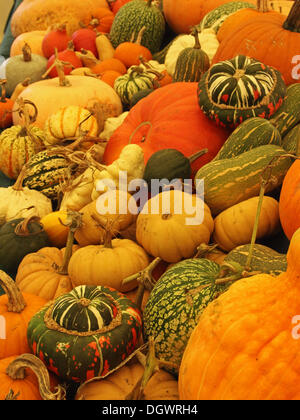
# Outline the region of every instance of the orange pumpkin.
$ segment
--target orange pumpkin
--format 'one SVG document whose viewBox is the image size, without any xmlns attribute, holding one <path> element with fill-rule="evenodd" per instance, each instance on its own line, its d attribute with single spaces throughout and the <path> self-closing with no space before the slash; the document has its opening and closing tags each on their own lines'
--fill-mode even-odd
<svg viewBox="0 0 300 420">
<path fill-rule="evenodd" d="M 12 124 L 13 119 L 12 116 L 12 111 L 14 103 L 11 99 L 7 98 L 6 97 L 5 85 L 6 81 L 5 79 L 1 80 L 0 81 L 1 90 L 0 105 L 0 127 L 1 129 L 10 127 Z"/>
<path fill-rule="evenodd" d="M 114 14 L 110 9 L 102 7 L 98 7 L 90 16 L 86 16 L 82 21 L 83 25 L 89 28 L 95 29 L 97 32 L 104 33 L 109 33 L 112 24 L 114 19 Z"/>
<path fill-rule="evenodd" d="M 114 87 L 114 83 L 116 79 L 122 75 L 121 73 L 113 70 L 106 70 L 99 76 L 100 80 L 108 84 L 112 87 Z"/>
<path fill-rule="evenodd" d="M 4 272 L 0 269 L 0 284 L 7 294 L 0 296 L 0 324 L 2 328 L 0 330 L 0 359 L 25 352 L 30 352 L 30 349 L 27 343 L 27 326 L 32 316 L 48 302 L 40 297 L 35 296 L 31 294 L 22 294 L 15 282 Z"/>
<path fill-rule="evenodd" d="M 138 34 L 136 41 L 123 42 L 118 45 L 115 50 L 114 54 L 114 58 L 118 59 L 124 63 L 127 68 L 128 68 L 134 65 L 139 65 L 141 56 L 147 61 L 152 60 L 152 54 L 150 50 L 146 47 L 141 44 L 141 40 L 146 27 L 144 26 Z"/>
<path fill-rule="evenodd" d="M 34 30 L 35 31 L 26 32 L 21 34 L 16 38 L 14 40 L 11 45 L 10 52 L 10 56 L 22 55 L 22 50 L 26 42 L 28 44 L 31 50 L 32 54 L 37 54 L 43 56 L 42 45 L 43 40 L 47 32 L 46 31 Z"/>
<path fill-rule="evenodd" d="M 300 35 L 300 1 L 295 1 L 288 17 L 278 13 L 263 14 L 248 22 L 245 22 L 234 31 L 228 34 L 221 42 L 213 59 L 212 64 L 232 58 L 238 55 L 244 55 L 255 59 L 280 71 L 287 85 L 289 85 L 300 81 L 296 70 L 297 68 L 295 58 L 299 55 Z"/>
<path fill-rule="evenodd" d="M 41 218 L 40 222 L 43 226 L 45 231 L 50 239 L 51 243 L 54 247 L 61 248 L 65 246 L 67 240 L 69 229 L 65 224 L 67 223 L 67 211 L 60 210 L 58 211 L 52 212 L 45 216 Z"/>
</svg>

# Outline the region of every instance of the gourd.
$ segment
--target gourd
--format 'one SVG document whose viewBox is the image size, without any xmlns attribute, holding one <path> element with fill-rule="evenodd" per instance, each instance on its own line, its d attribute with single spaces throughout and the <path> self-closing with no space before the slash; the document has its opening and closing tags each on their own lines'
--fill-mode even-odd
<svg viewBox="0 0 300 420">
<path fill-rule="evenodd" d="M 208 55 L 203 51 L 199 41 L 198 31 L 195 29 L 191 32 L 195 39 L 195 45 L 191 48 L 186 48 L 180 52 L 176 62 L 175 70 L 173 76 L 173 82 L 196 82 L 200 81 L 202 74 L 206 72 L 210 66 L 210 61 Z"/>
<path fill-rule="evenodd" d="M 23 54 L 22 53 L 22 47 L 23 49 L 25 43 L 27 43 L 30 47 L 33 54 L 38 54 L 42 56 L 44 55 L 42 49 L 42 43 L 47 31 L 43 30 L 44 31 L 35 30 L 33 31 L 25 32 L 17 36 L 13 41 L 10 48 L 10 57 Z"/>
<path fill-rule="evenodd" d="M 53 211 L 49 213 L 43 217 L 41 217 L 40 223 L 41 223 L 51 242 L 51 245 L 55 247 L 60 248 L 65 247 L 67 239 L 69 230 L 68 226 L 66 226 L 68 214 L 68 211 L 59 210 L 57 211 Z"/>
<path fill-rule="evenodd" d="M 81 28 L 76 30 L 72 35 L 72 42 L 75 51 L 87 50 L 93 53 L 96 58 L 98 58 L 98 53 L 96 45 L 96 38 L 97 36 L 96 31 L 91 28 L 83 27 Z"/>
<path fill-rule="evenodd" d="M 139 0 L 133 0 L 123 6 L 116 14 L 109 33 L 109 37 L 114 48 L 123 42 L 130 41 L 133 29 L 136 33 L 140 31 L 143 26 L 147 27 L 140 43 L 154 53 L 159 50 L 161 46 L 165 32 L 165 20 L 161 10 L 154 4 L 153 0 L 147 0 L 147 2 Z"/>
<path fill-rule="evenodd" d="M 7 79 L 6 88 L 7 93 L 10 97 L 18 83 L 22 83 L 25 78 L 29 77 L 32 83 L 41 80 L 42 76 L 45 72 L 47 67 L 47 59 L 39 54 L 32 54 L 29 44 L 25 44 L 22 50 L 22 54 L 7 58 L 0 66 L 0 78 Z"/>
<path fill-rule="evenodd" d="M 0 106 L 0 129 L 9 128 L 12 124 L 12 110 L 14 103 L 14 102 L 11 98 L 7 98 L 6 95 L 6 88 L 5 90 L 6 79 L 1 79 L 0 82 L 1 89 Z"/>
<path fill-rule="evenodd" d="M 125 111 L 117 117 L 113 117 L 107 118 L 104 124 L 104 127 L 99 136 L 102 140 L 108 141 L 111 136 L 116 129 L 122 124 L 127 116 L 129 111 Z"/>
<path fill-rule="evenodd" d="M 155 257 L 159 257 L 167 262 L 178 262 L 184 258 L 190 258 L 194 254 L 196 247 L 202 243 L 208 243 L 213 230 L 214 224 L 209 207 L 195 194 L 192 195 L 186 192 L 178 190 L 170 190 L 161 192 L 148 200 L 143 207 L 137 218 L 136 233 L 136 237 L 139 244 L 151 255 Z"/>
<path fill-rule="evenodd" d="M 246 244 L 250 243 L 254 226 L 259 199 L 259 197 L 253 197 L 228 208 L 219 214 L 214 220 L 214 227 L 213 238 L 220 248 L 228 252 L 240 245 Z M 274 198 L 267 196 L 263 197 L 256 238 L 260 239 L 267 236 L 271 236 L 278 232 L 280 227 L 279 212 L 279 204 Z"/>
<path fill-rule="evenodd" d="M 280 147 L 275 145 L 260 146 L 229 159 L 222 159 L 213 161 L 200 168 L 195 177 L 195 180 L 203 180 L 205 188 L 204 200 L 209 207 L 213 215 L 215 216 L 224 210 L 242 201 L 258 195 L 260 191 L 261 181 L 261 177 L 269 164 L 272 164 L 272 176 L 266 187 L 266 193 L 273 191 L 282 184 L 288 170 L 293 163 L 292 158 L 286 155 L 286 151 Z"/>
<path fill-rule="evenodd" d="M 63 295 L 48 304 L 33 316 L 29 324 L 27 331 L 28 340 L 31 351 L 41 359 L 50 371 L 55 373 L 62 380 L 77 382 L 83 382 L 95 376 L 103 376 L 115 368 L 135 350 L 141 333 L 142 323 L 141 315 L 136 305 L 122 294 L 110 288 L 98 286 L 83 285 L 75 288 L 69 293 Z"/>
<path fill-rule="evenodd" d="M 69 75 L 73 68 L 81 68 L 83 64 L 82 62 L 75 52 L 74 47 L 73 41 L 70 41 L 67 48 L 58 52 L 56 49 L 54 54 L 50 56 L 47 62 L 46 72 L 44 72 L 43 79 L 47 76 L 50 78 L 54 78 L 58 77 L 58 71 L 56 67 L 57 59 L 62 64 L 61 69 L 65 75 Z"/>
<path fill-rule="evenodd" d="M 295 126 L 290 130 L 288 132 L 283 138 L 282 141 L 282 146 L 288 153 L 292 153 L 297 155 L 298 157 L 300 152 L 299 148 L 300 142 L 300 124 L 298 124 Z"/>
<path fill-rule="evenodd" d="M 14 281 L 4 271 L 0 270 L 0 283 L 7 294 L 0 296 L 0 315 L 5 321 L 5 333 L 0 335 L 0 340 L 1 344 L 0 349 L 0 360 L 7 357 L 24 353 L 30 351 L 27 341 L 26 333 L 28 324 L 32 316 L 45 305 L 46 301 L 42 298 L 29 294 L 22 294 Z"/>
<path fill-rule="evenodd" d="M 265 65 L 257 60 L 242 55 L 238 55 L 233 58 L 228 60 L 215 63 L 210 68 L 203 76 L 198 85 L 198 97 L 199 105 L 203 112 L 218 125 L 226 127 L 234 128 L 250 117 L 260 117 L 269 119 L 282 104 L 284 98 L 286 93 L 286 85 L 279 71 L 274 68 Z M 252 89 L 252 83 L 257 84 L 257 89 Z"/>
<path fill-rule="evenodd" d="M 184 400 L 188 399 L 207 400 L 299 400 L 300 394 L 298 383 L 299 353 L 298 319 L 294 317 L 299 313 L 298 287 L 299 263 L 299 250 L 300 230 L 298 229 L 292 237 L 287 255 L 287 270 L 276 277 L 266 274 L 259 274 L 236 282 L 223 294 L 207 306 L 192 333 L 184 353 L 179 373 L 179 398 Z"/>
<path fill-rule="evenodd" d="M 300 83 L 295 83 L 287 86 L 286 96 L 281 107 L 277 111 L 271 118 L 270 122 L 273 123 L 280 133 L 283 138 L 294 126 L 300 122 L 300 107 L 298 99 L 300 94 Z"/>
<path fill-rule="evenodd" d="M 42 48 L 42 52 L 45 58 L 49 59 L 55 52 L 55 48 L 59 52 L 65 50 L 68 46 L 69 42 L 72 40 L 71 36 L 67 34 L 66 28 L 66 24 L 59 25 L 55 25 L 51 26 L 43 38 L 41 46 Z"/>
</svg>

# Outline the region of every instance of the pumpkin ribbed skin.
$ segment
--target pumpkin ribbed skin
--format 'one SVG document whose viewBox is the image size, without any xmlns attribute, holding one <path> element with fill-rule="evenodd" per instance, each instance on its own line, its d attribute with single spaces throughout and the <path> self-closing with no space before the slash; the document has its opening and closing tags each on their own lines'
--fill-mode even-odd
<svg viewBox="0 0 300 420">
<path fill-rule="evenodd" d="M 157 282 L 152 290 L 148 300 L 143 314 L 144 324 L 144 336 L 147 337 L 153 336 L 155 340 L 155 346 L 156 356 L 160 359 L 173 362 L 179 366 L 181 361 L 182 356 L 190 335 L 196 325 L 200 315 L 209 302 L 213 300 L 226 286 L 217 286 L 213 284 L 219 275 L 220 267 L 217 263 L 204 259 L 189 259 L 178 263 L 164 273 Z M 210 286 L 197 291 L 197 288 L 205 284 L 209 284 Z M 174 372 L 178 371 L 174 368 Z"/>
<path fill-rule="evenodd" d="M 121 99 L 122 103 L 125 104 L 130 105 L 131 100 L 134 94 L 135 94 L 146 89 L 153 89 L 153 78 L 150 74 L 146 74 L 145 72 L 139 73 L 141 72 L 135 71 L 135 67 L 131 67 L 125 75 L 120 76 L 115 80 L 114 84 L 114 88 L 117 93 Z"/>
<path fill-rule="evenodd" d="M 141 333 L 142 320 L 140 312 L 132 301 L 113 289 L 99 286 L 80 286 L 51 302 L 33 316 L 28 326 L 27 334 L 29 345 L 32 351 L 36 355 L 45 363 L 49 370 L 55 373 L 63 380 L 71 380 L 77 382 L 83 382 L 95 376 L 103 376 L 118 365 L 135 350 Z"/>
<path fill-rule="evenodd" d="M 115 49 L 121 43 L 130 41 L 132 34 L 136 36 L 143 26 L 147 26 L 141 41 L 141 44 L 147 48 L 153 53 L 159 51 L 165 32 L 165 21 L 162 13 L 156 5 L 152 4 L 151 0 L 143 1 L 145 0 L 133 0 L 123 6 L 116 14 L 109 33 L 110 40 Z"/>
<path fill-rule="evenodd" d="M 231 134 L 227 139 L 215 158 L 213 160 L 226 159 L 240 155 L 242 153 L 263 145 L 272 144 L 280 146 L 282 142 L 281 135 L 274 125 L 268 120 L 258 117 L 254 117 L 246 120 L 239 125 Z"/>
<path fill-rule="evenodd" d="M 242 55 L 239 55 L 229 60 L 219 62 L 211 66 L 209 70 L 205 73 L 198 85 L 198 93 L 199 105 L 203 112 L 218 125 L 234 128 L 248 118 L 258 116 L 264 118 L 269 119 L 281 105 L 286 93 L 286 86 L 280 73 L 275 68 L 269 67 L 258 61 Z"/>
<path fill-rule="evenodd" d="M 261 184 L 261 177 L 267 165 L 273 160 L 272 175 L 272 182 L 269 182 L 266 187 L 266 192 L 272 191 L 277 187 L 281 185 L 286 174 L 293 162 L 290 157 L 275 158 L 287 154 L 281 147 L 274 145 L 260 146 L 229 159 L 224 159 L 212 161 L 201 168 L 197 173 L 195 179 L 203 179 L 205 187 L 204 199 L 214 216 L 218 214 L 222 211 L 240 202 L 252 197 L 259 195 Z"/>
<path fill-rule="evenodd" d="M 34 189 L 41 192 L 51 199 L 56 199 L 60 190 L 60 183 L 61 183 L 70 176 L 70 173 L 67 160 L 61 155 L 56 155 L 50 154 L 46 151 L 43 151 L 36 154 L 28 163 L 28 170 L 24 179 L 23 184 L 29 188 Z"/>
<path fill-rule="evenodd" d="M 24 164 L 37 153 L 41 151 L 45 148 L 46 136 L 45 132 L 37 127 L 31 127 L 30 131 L 33 137 L 27 135 L 25 129 L 18 125 L 5 129 L 0 136 L 0 168 L 2 172 L 10 178 L 17 179 L 18 176 Z"/>
</svg>

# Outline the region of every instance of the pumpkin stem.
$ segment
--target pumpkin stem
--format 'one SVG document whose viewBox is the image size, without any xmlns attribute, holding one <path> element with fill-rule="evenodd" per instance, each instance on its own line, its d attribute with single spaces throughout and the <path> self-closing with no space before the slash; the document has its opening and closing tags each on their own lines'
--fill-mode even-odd
<svg viewBox="0 0 300 420">
<path fill-rule="evenodd" d="M 135 40 L 134 44 L 141 45 L 142 38 L 144 33 L 146 29 L 146 26 L 143 26 L 140 30 L 137 35 L 136 42 Z"/>
<path fill-rule="evenodd" d="M 23 181 L 26 174 L 27 168 L 26 163 L 22 168 L 18 176 L 16 181 L 12 187 L 15 191 L 22 191 L 23 189 Z"/>
<path fill-rule="evenodd" d="M 1 95 L 0 102 L 5 103 L 6 101 L 6 92 L 5 85 L 7 82 L 7 80 L 5 79 L 1 79 L 0 81 L 1 91 Z"/>
<path fill-rule="evenodd" d="M 32 60 L 32 55 L 31 57 L 32 52 L 30 47 L 28 43 L 25 42 L 25 43 L 22 49 L 23 57 L 24 62 L 28 62 Z"/>
<path fill-rule="evenodd" d="M 19 136 L 28 135 L 30 135 L 30 125 L 36 121 L 36 118 L 38 114 L 38 111 L 36 106 L 33 102 L 28 100 L 24 100 L 22 97 L 18 97 L 16 101 L 18 105 L 18 107 L 15 111 L 16 113 L 17 111 L 20 117 L 24 116 L 24 124 L 23 129 L 19 134 Z M 28 105 L 32 106 L 34 110 L 34 114 L 32 116 L 30 113 L 27 106 L 25 105 Z"/>
<path fill-rule="evenodd" d="M 190 163 L 192 163 L 200 157 L 207 153 L 208 153 L 208 149 L 206 148 L 204 149 L 203 149 L 190 156 L 188 159 L 189 159 Z"/>
<path fill-rule="evenodd" d="M 48 69 L 42 76 L 42 78 L 46 78 L 53 68 L 56 67 L 59 79 L 59 85 L 62 86 L 71 86 L 71 85 L 70 81 L 66 78 L 64 71 L 64 67 L 70 67 L 74 69 L 74 67 L 71 63 L 62 61 L 63 60 L 59 60 L 58 55 L 58 51 L 56 47 L 55 49 L 55 59 L 53 63 Z"/>
<path fill-rule="evenodd" d="M 195 44 L 193 48 L 196 49 L 201 49 L 201 46 L 199 38 L 199 32 L 197 28 L 198 27 L 193 27 L 191 33 L 191 35 L 193 35 L 195 39 Z"/>
<path fill-rule="evenodd" d="M 67 223 L 65 224 L 62 222 L 60 218 L 59 219 L 60 223 L 63 225 L 68 227 L 69 229 L 63 260 L 62 266 L 58 268 L 57 273 L 63 275 L 68 275 L 68 267 L 70 259 L 72 255 L 74 241 L 74 237 L 76 230 L 82 226 L 82 214 L 78 212 L 72 211 L 68 211 L 67 218 Z"/>
<path fill-rule="evenodd" d="M 43 400 L 65 400 L 66 390 L 60 385 L 58 385 L 54 393 L 50 391 L 51 386 L 50 382 L 49 373 L 46 367 L 42 361 L 37 357 L 32 354 L 26 353 L 19 356 L 13 361 L 9 364 L 6 370 L 6 374 L 13 380 L 24 379 L 26 375 L 26 369 L 29 368 L 34 372 L 38 380 L 40 394 Z"/>
<path fill-rule="evenodd" d="M 163 73 L 159 72 L 152 67 L 144 58 L 142 55 L 140 56 L 139 57 L 139 61 L 140 61 L 142 65 L 144 65 L 146 69 L 146 73 L 150 73 L 154 74 L 157 78 L 157 80 L 161 80 L 165 77 Z"/>
<path fill-rule="evenodd" d="M 196 252 L 194 256 L 191 258 L 195 259 L 200 258 L 205 258 L 206 254 L 208 254 L 215 251 L 216 248 L 218 248 L 218 244 L 208 245 L 204 243 L 202 243 L 196 248 Z"/>
<path fill-rule="evenodd" d="M 131 144 L 132 139 L 136 133 L 142 126 L 146 125 L 150 125 L 150 129 L 147 135 L 148 135 L 152 128 L 152 123 L 149 121 L 145 121 L 141 123 L 140 123 L 131 134 L 129 138 L 128 144 Z M 145 136 L 144 135 L 142 139 L 141 138 L 141 142 L 147 141 L 146 140 Z"/>
<path fill-rule="evenodd" d="M 290 31 L 300 33 L 300 1 L 296 0 L 293 5 L 286 20 L 283 25 L 283 28 Z"/>
<path fill-rule="evenodd" d="M 21 292 L 19 288 L 13 279 L 7 274 L 4 271 L 0 270 L 0 284 L 3 288 L 6 294 L 8 299 L 7 308 L 8 312 L 21 313 L 27 305 Z"/>
<path fill-rule="evenodd" d="M 92 52 L 88 50 L 86 50 L 82 48 L 79 53 L 79 51 L 78 51 L 75 53 L 78 58 L 83 62 L 84 66 L 91 68 L 100 62 Z"/>
<path fill-rule="evenodd" d="M 269 12 L 268 1 L 269 0 L 257 0 L 257 10 L 262 13 L 264 13 Z"/>
<path fill-rule="evenodd" d="M 36 235 L 43 231 L 44 229 L 42 225 L 40 223 L 40 230 L 39 230 L 35 232 L 30 232 L 29 228 L 28 230 L 28 225 L 32 222 L 38 222 L 40 221 L 40 217 L 36 216 L 31 216 L 27 218 L 26 218 L 16 225 L 14 232 L 17 236 L 24 236 Z"/>
<path fill-rule="evenodd" d="M 11 388 L 5 398 L 5 400 L 17 400 L 19 395 L 20 395 L 20 391 L 15 394 L 15 393 Z"/>
</svg>

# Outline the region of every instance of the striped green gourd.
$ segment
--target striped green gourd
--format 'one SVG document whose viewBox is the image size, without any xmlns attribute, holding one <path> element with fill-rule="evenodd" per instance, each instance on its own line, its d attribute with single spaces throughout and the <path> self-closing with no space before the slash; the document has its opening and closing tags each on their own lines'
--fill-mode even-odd
<svg viewBox="0 0 300 420">
<path fill-rule="evenodd" d="M 208 55 L 201 48 L 197 29 L 193 29 L 192 34 L 195 38 L 195 45 L 190 48 L 186 48 L 181 51 L 178 57 L 176 62 L 175 71 L 173 75 L 173 82 L 199 82 L 203 73 L 204 73 L 209 69 L 210 65 L 210 61 Z"/>
<path fill-rule="evenodd" d="M 127 73 L 117 78 L 114 83 L 114 89 L 119 96 L 123 104 L 129 105 L 133 97 L 137 92 L 142 91 L 146 89 L 153 89 L 153 76 L 137 66 L 132 66 L 128 69 Z"/>
<path fill-rule="evenodd" d="M 282 142 L 282 146 L 288 153 L 292 153 L 298 155 L 296 156 L 300 156 L 300 123 L 287 132 L 287 133 L 283 138 Z"/>
<path fill-rule="evenodd" d="M 76 382 L 83 382 L 96 376 L 103 376 L 115 368 L 122 362 L 136 349 L 142 330 L 142 323 L 141 314 L 136 305 L 126 296 L 111 288 L 99 286 L 85 286 L 77 286 L 70 292 L 61 296 L 45 305 L 40 311 L 35 314 L 29 323 L 27 332 L 28 342 L 32 352 L 42 360 L 50 371 L 54 372 L 61 380 Z"/>
<path fill-rule="evenodd" d="M 280 133 L 283 138 L 295 125 L 297 125 L 300 121 L 300 83 L 295 83 L 287 87 L 286 96 L 281 107 L 278 110 L 272 117 L 271 121 L 276 127 Z"/>
<path fill-rule="evenodd" d="M 144 327 L 144 338 L 153 336 L 155 340 L 155 344 L 156 356 L 160 359 L 168 361 L 173 363 L 179 367 L 184 350 L 191 334 L 198 321 L 201 314 L 208 304 L 222 292 L 225 291 L 228 285 L 215 285 L 215 281 L 219 277 L 220 269 L 219 264 L 204 258 L 199 259 L 195 258 L 182 261 L 169 268 L 160 278 L 156 283 L 150 294 L 143 313 Z M 174 367 L 174 373 L 179 372 Z M 208 287 L 200 287 L 208 284 Z"/>
<path fill-rule="evenodd" d="M 57 154 L 50 153 L 46 150 L 38 153 L 28 161 L 28 169 L 23 181 L 23 185 L 31 189 L 34 189 L 41 192 L 49 198 L 52 199 L 57 199 L 63 182 L 70 178 L 71 172 L 68 162 L 64 156 Z"/>
<path fill-rule="evenodd" d="M 234 1 L 236 2 L 231 2 L 223 4 L 207 13 L 197 27 L 200 31 L 207 28 L 212 28 L 215 30 L 216 34 L 224 21 L 231 15 L 239 10 L 246 8 L 251 8 L 255 9 L 255 5 L 251 3 L 247 2 L 239 1 Z"/>
<path fill-rule="evenodd" d="M 153 54 L 159 51 L 161 47 L 165 32 L 165 20 L 162 12 L 159 7 L 155 4 L 153 0 L 132 0 L 121 7 L 115 16 L 110 30 L 109 37 L 112 44 L 115 48 L 121 43 L 130 41 L 133 34 L 138 34 L 143 27 L 147 27 L 142 36 L 141 44 L 149 49 Z"/>
<path fill-rule="evenodd" d="M 208 71 L 203 75 L 198 85 L 198 99 L 199 105 L 203 112 L 218 125 L 225 127 L 234 128 L 247 119 L 256 116 L 268 119 L 272 116 L 281 105 L 286 94 L 286 86 L 280 72 L 274 68 L 266 65 L 252 58 L 242 55 L 238 55 L 230 60 L 226 60 L 212 65 Z"/>
<path fill-rule="evenodd" d="M 204 199 L 214 216 L 226 209 L 240 202 L 252 197 L 259 195 L 262 180 L 261 178 L 267 166 L 272 162 L 272 171 L 270 179 L 266 187 L 265 193 L 271 192 L 281 185 L 286 174 L 293 161 L 291 157 L 286 156 L 286 151 L 280 147 L 275 145 L 263 145 L 243 153 L 235 157 L 228 159 L 215 160 L 210 162 L 199 169 L 195 177 L 195 183 L 199 180 L 204 180 Z"/>
<path fill-rule="evenodd" d="M 253 248 L 253 252 L 250 267 L 251 271 L 258 271 L 276 276 L 286 271 L 287 267 L 287 259 L 286 254 L 281 254 L 270 248 L 264 245 L 259 244 L 255 244 Z M 246 244 L 237 247 L 228 253 L 224 259 L 224 263 L 228 263 L 232 262 L 239 263 L 243 267 L 247 266 L 246 265 L 250 249 L 250 244 Z"/>
<path fill-rule="evenodd" d="M 282 146 L 282 140 L 279 132 L 273 124 L 268 120 L 258 117 L 254 117 L 246 120 L 239 125 L 229 136 L 219 151 L 214 160 L 224 159 L 233 157 L 252 149 L 263 145 L 272 144 Z"/>
<path fill-rule="evenodd" d="M 153 59 L 161 64 L 164 64 L 167 53 L 169 49 L 175 40 L 176 40 L 181 36 L 179 35 L 178 35 L 171 40 L 159 51 L 153 54 Z"/>
</svg>

